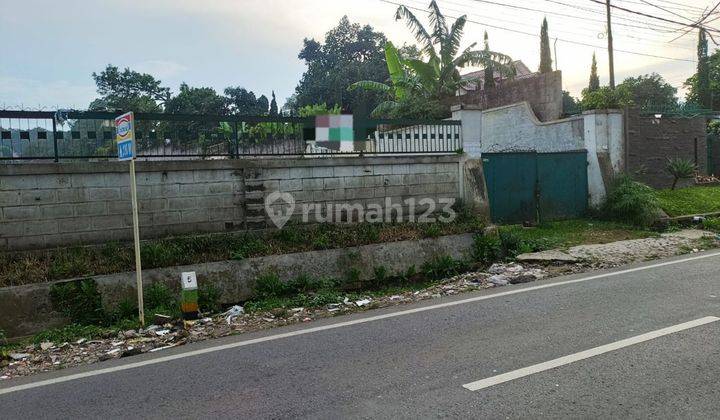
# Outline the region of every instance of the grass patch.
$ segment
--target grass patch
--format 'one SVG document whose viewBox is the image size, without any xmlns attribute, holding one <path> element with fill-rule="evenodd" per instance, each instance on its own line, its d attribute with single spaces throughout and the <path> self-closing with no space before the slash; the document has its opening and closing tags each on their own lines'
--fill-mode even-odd
<svg viewBox="0 0 720 420">
<path fill-rule="evenodd" d="M 247 258 L 267 255 L 349 247 L 376 243 L 418 239 L 437 236 L 480 231 L 484 226 L 477 216 L 461 211 L 459 217 L 451 223 L 421 224 L 402 223 L 341 225 L 323 224 L 311 226 L 288 226 L 279 231 L 260 233 L 243 233 L 190 236 L 145 241 L 140 245 L 144 269 Z M 134 270 L 134 255 L 132 245 L 113 242 L 102 246 L 64 248 L 32 253 L 0 253 L 0 265 L 4 267 L 0 275 L 0 287 L 36 283 L 78 277 L 86 277 Z"/>
<path fill-rule="evenodd" d="M 520 242 L 515 250 L 525 252 L 533 252 L 556 248 L 565 248 L 582 244 L 600 244 L 624 240 L 639 239 L 658 235 L 651 231 L 620 223 L 598 220 L 590 220 L 579 219 L 565 221 L 547 222 L 537 227 L 526 228 L 519 225 L 505 226 L 498 228 L 502 237 L 503 232 L 511 233 L 519 238 Z M 507 249 L 510 244 L 505 244 Z M 509 251 L 514 250 L 511 246 Z"/>
<path fill-rule="evenodd" d="M 710 231 L 720 234 L 720 217 L 716 217 L 718 218 L 707 218 L 707 219 L 703 221 L 703 228 Z"/>
<path fill-rule="evenodd" d="M 655 194 L 659 202 L 661 207 L 668 215 L 672 217 L 705 213 L 720 212 L 720 186 L 706 187 L 691 187 L 674 190 L 658 190 Z"/>
</svg>

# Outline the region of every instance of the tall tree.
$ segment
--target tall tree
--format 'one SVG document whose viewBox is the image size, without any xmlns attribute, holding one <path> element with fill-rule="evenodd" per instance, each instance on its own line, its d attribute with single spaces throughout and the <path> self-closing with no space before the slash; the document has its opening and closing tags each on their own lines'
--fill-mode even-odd
<svg viewBox="0 0 720 420">
<path fill-rule="evenodd" d="M 696 85 L 697 99 L 700 105 L 704 108 L 712 108 L 712 94 L 710 86 L 710 70 L 708 52 L 708 45 L 707 36 L 704 28 L 700 28 L 697 50 L 698 61 L 697 68 L 697 81 Z"/>
<path fill-rule="evenodd" d="M 216 93 L 214 89 L 207 87 L 202 87 L 198 88 L 189 86 L 185 83 L 181 83 L 178 95 L 171 98 L 166 104 L 165 111 L 169 113 L 196 114 L 202 114 L 221 115 L 226 114 L 226 99 Z"/>
<path fill-rule="evenodd" d="M 638 106 L 646 106 L 657 109 L 670 108 L 677 105 L 677 89 L 668 83 L 657 73 L 627 78 L 615 88 L 619 90 L 627 89 L 628 90 L 634 104 Z"/>
<path fill-rule="evenodd" d="M 276 96 L 273 89 L 272 94 L 272 98 L 270 104 L 269 115 L 272 116 L 278 116 L 278 107 L 276 99 Z"/>
<path fill-rule="evenodd" d="M 449 106 L 443 105 L 443 101 L 454 96 L 459 88 L 468 83 L 461 77 L 459 69 L 468 66 L 489 66 L 503 75 L 510 76 L 514 75 L 515 69 L 509 56 L 485 49 L 481 50 L 473 50 L 478 43 L 473 43 L 460 52 L 460 44 L 467 19 L 465 15 L 458 17 L 450 26 L 440 10 L 435 0 L 429 6 L 429 15 L 430 27 L 426 29 L 408 7 L 400 5 L 396 12 L 396 19 L 404 20 L 420 45 L 420 50 L 426 59 L 403 59 L 391 43 L 386 43 L 386 60 L 392 86 L 383 83 L 366 80 L 357 82 L 349 86 L 348 90 L 352 91 L 359 87 L 365 90 L 373 90 L 391 94 L 391 99 L 382 104 L 387 106 L 372 113 L 377 114 L 381 111 L 389 116 L 412 117 L 436 117 L 449 114 Z M 431 104 L 430 107 L 420 106 L 424 103 Z"/>
<path fill-rule="evenodd" d="M 539 73 L 547 73 L 552 72 L 552 60 L 551 56 L 549 39 L 547 18 L 544 18 L 541 28 L 541 37 L 540 60 Z"/>
<path fill-rule="evenodd" d="M 591 68 L 591 72 L 589 81 L 588 90 L 589 92 L 593 92 L 599 90 L 600 84 L 597 69 L 597 62 L 595 53 L 593 53 Z"/>
<path fill-rule="evenodd" d="M 382 33 L 374 31 L 372 27 L 351 23 L 345 15 L 336 27 L 327 32 L 323 43 L 310 39 L 306 39 L 298 57 L 306 62 L 307 68 L 295 90 L 296 100 L 292 105 L 297 108 L 312 104 L 325 103 L 329 105 L 340 104 L 345 110 L 363 113 L 377 106 L 383 99 L 381 93 L 361 90 L 348 92 L 346 88 L 352 83 L 359 80 L 369 80 L 377 82 L 384 82 L 389 76 L 385 61 L 384 46 L 386 39 Z"/>
<path fill-rule="evenodd" d="M 708 93 L 708 88 L 701 88 L 699 81 L 700 79 L 698 73 L 687 79 L 684 84 L 687 89 L 686 100 L 689 103 L 693 103 L 702 106 L 703 100 L 702 96 L 705 95 L 705 101 L 708 101 L 708 95 L 712 103 L 709 108 L 715 111 L 720 111 L 720 50 L 716 50 L 708 57 L 707 64 L 707 69 L 709 84 L 709 96 Z"/>
<path fill-rule="evenodd" d="M 268 115 L 269 107 L 269 103 L 268 99 L 265 95 L 261 95 L 257 100 L 256 110 L 255 114 L 258 115 Z"/>
<path fill-rule="evenodd" d="M 223 91 L 227 99 L 229 111 L 233 114 L 238 115 L 255 115 L 258 111 L 258 100 L 253 92 L 239 86 L 237 87 L 228 87 Z"/>
<path fill-rule="evenodd" d="M 490 89 L 495 87 L 494 70 L 492 63 L 488 63 L 485 67 L 484 72 L 484 85 L 483 87 L 485 90 Z M 484 50 L 486 54 L 490 53 L 488 37 L 487 31 L 485 31 L 484 36 Z"/>
<path fill-rule="evenodd" d="M 162 106 L 170 99 L 171 94 L 169 88 L 162 86 L 162 82 L 151 75 L 137 72 L 126 67 L 122 72 L 116 66 L 108 65 L 101 73 L 92 72 L 92 76 L 96 84 L 98 94 L 103 95 L 91 103 L 89 107 L 91 110 L 112 109 L 140 112 L 158 112 L 162 110 Z"/>
</svg>

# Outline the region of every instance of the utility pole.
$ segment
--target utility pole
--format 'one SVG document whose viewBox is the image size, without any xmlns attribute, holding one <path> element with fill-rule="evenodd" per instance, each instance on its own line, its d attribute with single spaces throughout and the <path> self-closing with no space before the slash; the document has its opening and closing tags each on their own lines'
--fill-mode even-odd
<svg viewBox="0 0 720 420">
<path fill-rule="evenodd" d="M 611 90 L 615 88 L 614 65 L 613 42 L 612 32 L 611 25 L 611 0 L 606 0 L 607 22 L 608 45 L 609 63 L 609 76 Z"/>
</svg>

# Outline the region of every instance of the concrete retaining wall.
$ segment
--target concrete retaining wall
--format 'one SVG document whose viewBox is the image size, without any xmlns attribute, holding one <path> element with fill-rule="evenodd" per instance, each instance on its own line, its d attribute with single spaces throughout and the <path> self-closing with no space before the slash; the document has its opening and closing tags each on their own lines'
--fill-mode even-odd
<svg viewBox="0 0 720 420">
<path fill-rule="evenodd" d="M 241 302 L 251 297 L 254 281 L 259 275 L 269 272 L 275 272 L 284 280 L 292 279 L 304 274 L 317 278 L 346 278 L 352 271 L 354 279 L 365 280 L 373 279 L 375 267 L 383 266 L 392 274 L 404 272 L 413 265 L 419 271 L 424 263 L 439 256 L 449 255 L 457 259 L 464 257 L 470 251 L 473 241 L 473 234 L 463 234 L 430 239 L 377 244 L 348 248 L 259 257 L 238 261 L 227 261 L 142 271 L 145 286 L 158 281 L 179 292 L 179 276 L 182 271 L 196 271 L 199 284 L 211 283 L 221 291 L 221 302 L 226 303 Z M 29 335 L 47 328 L 60 326 L 68 321 L 52 308 L 50 297 L 51 286 L 65 281 L 0 288 L 0 329 L 5 330 L 9 337 Z M 111 308 L 125 298 L 136 299 L 135 272 L 94 276 L 106 307 Z"/>
<path fill-rule="evenodd" d="M 264 207 L 265 197 L 275 191 L 290 193 L 297 203 L 333 204 L 378 204 L 386 211 L 388 202 L 408 208 L 404 201 L 410 198 L 460 198 L 461 155 L 445 156 L 422 156 L 355 158 L 328 158 L 137 162 L 137 174 L 141 235 L 143 239 L 190 233 L 234 231 L 272 227 Z M 128 240 L 132 239 L 128 165 L 123 162 L 88 162 L 80 163 L 0 165 L 0 250 L 23 250 Z M 293 218 L 300 219 L 302 214 L 294 213 Z"/>
</svg>

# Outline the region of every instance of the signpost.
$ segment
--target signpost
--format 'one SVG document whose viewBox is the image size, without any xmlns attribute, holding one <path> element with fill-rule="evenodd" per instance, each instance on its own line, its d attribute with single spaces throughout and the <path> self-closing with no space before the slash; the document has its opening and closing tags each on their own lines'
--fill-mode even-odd
<svg viewBox="0 0 720 420">
<path fill-rule="evenodd" d="M 117 148 L 119 161 L 129 161 L 130 167 L 130 186 L 132 207 L 134 242 L 136 269 L 136 274 L 138 301 L 139 318 L 141 326 L 145 326 L 143 294 L 142 273 L 140 251 L 138 211 L 135 166 L 136 149 L 135 144 L 134 115 L 131 111 L 127 113 L 115 118 Z"/>
</svg>

